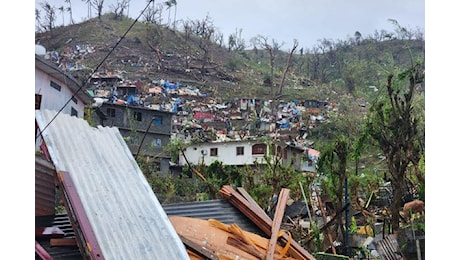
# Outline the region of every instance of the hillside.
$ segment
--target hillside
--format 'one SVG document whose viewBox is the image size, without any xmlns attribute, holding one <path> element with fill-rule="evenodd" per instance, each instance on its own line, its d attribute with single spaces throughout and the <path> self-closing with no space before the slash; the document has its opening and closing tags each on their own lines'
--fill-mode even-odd
<svg viewBox="0 0 460 260">
<path fill-rule="evenodd" d="M 277 89 L 283 72 L 287 63 L 288 53 L 274 50 L 273 79 L 269 80 L 274 87 L 270 88 L 267 80 L 270 76 L 270 57 L 266 49 L 257 48 L 241 50 L 230 50 L 222 44 L 204 40 L 200 34 L 175 31 L 160 25 L 137 22 L 130 28 L 134 20 L 125 17 L 116 21 L 110 13 L 103 16 L 101 20 L 95 18 L 78 24 L 55 28 L 50 32 L 36 34 L 36 43 L 42 45 L 49 51 L 58 52 L 54 59 L 62 68 L 66 68 L 83 82 L 96 68 L 98 73 L 120 73 L 124 81 L 140 81 L 144 83 L 162 79 L 194 86 L 219 98 L 250 97 L 272 99 Z M 297 99 L 301 97 L 324 100 L 329 99 L 338 99 L 351 93 L 356 99 L 363 98 L 370 100 L 364 94 L 368 93 L 367 87 L 385 81 L 384 75 L 376 71 L 385 66 L 401 66 L 409 64 L 411 57 L 424 59 L 424 41 L 406 40 L 376 41 L 363 40 L 360 44 L 343 42 L 324 42 L 311 50 L 298 50 L 295 54 L 284 84 L 283 99 Z M 112 50 L 114 51 L 101 63 Z"/>
</svg>

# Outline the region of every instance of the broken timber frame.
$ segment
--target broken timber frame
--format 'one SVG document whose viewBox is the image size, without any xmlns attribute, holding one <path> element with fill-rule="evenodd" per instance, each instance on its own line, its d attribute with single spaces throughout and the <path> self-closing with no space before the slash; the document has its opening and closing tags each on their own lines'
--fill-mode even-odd
<svg viewBox="0 0 460 260">
<path fill-rule="evenodd" d="M 232 187 L 228 185 L 224 185 L 220 191 L 223 196 L 228 199 L 229 202 L 236 207 L 245 215 L 265 233 L 271 237 L 273 221 L 257 203 L 253 199 L 250 195 L 245 189 L 241 187 L 237 188 L 239 192 L 235 191 Z M 315 260 L 315 258 L 310 254 L 294 240 L 290 240 L 287 234 L 285 234 L 280 238 L 281 242 L 285 245 L 290 242 L 291 244 L 288 250 L 291 256 L 297 259 L 308 260 Z"/>
</svg>

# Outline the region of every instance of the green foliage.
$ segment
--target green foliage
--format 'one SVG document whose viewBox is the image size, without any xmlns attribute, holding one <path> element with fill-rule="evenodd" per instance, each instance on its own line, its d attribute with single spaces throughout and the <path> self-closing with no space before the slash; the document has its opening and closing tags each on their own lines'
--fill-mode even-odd
<svg viewBox="0 0 460 260">
<path fill-rule="evenodd" d="M 311 222 L 310 227 L 311 225 L 311 234 L 314 247 L 314 252 L 321 252 L 322 250 L 322 246 L 324 238 L 322 233 L 319 227 L 315 222 Z"/>
<path fill-rule="evenodd" d="M 231 58 L 227 61 L 226 66 L 229 70 L 230 68 L 230 71 L 234 72 L 238 69 L 240 65 L 240 61 L 236 58 Z"/>
<path fill-rule="evenodd" d="M 399 228 L 399 213 L 400 207 L 399 202 L 405 192 L 405 188 L 403 184 L 410 176 L 411 169 L 415 168 L 414 173 L 417 177 L 418 181 L 424 183 L 424 175 L 419 169 L 420 161 L 424 153 L 424 130 L 420 130 L 419 118 L 415 113 L 413 104 L 417 83 L 423 83 L 424 79 L 424 69 L 421 65 L 417 63 L 407 69 L 398 69 L 388 76 L 386 88 L 387 92 L 387 96 L 379 97 L 372 106 L 369 115 L 367 125 L 367 132 L 376 142 L 384 155 L 394 189 L 394 195 L 393 202 L 391 206 L 392 224 L 393 228 L 396 232 Z"/>
<path fill-rule="evenodd" d="M 87 105 L 84 109 L 84 118 L 88 123 L 91 126 L 95 127 L 98 125 L 94 122 L 93 117 L 94 109 L 88 106 Z"/>
<path fill-rule="evenodd" d="M 212 187 L 210 191 L 211 192 L 219 191 L 224 185 L 241 186 L 242 182 L 242 177 L 238 170 L 235 166 L 228 166 L 224 165 L 219 161 L 215 161 L 207 167 L 203 167 L 205 177 L 209 185 Z M 215 197 L 219 194 L 211 194 L 212 197 Z"/>
<path fill-rule="evenodd" d="M 55 205 L 55 210 L 56 214 L 62 214 L 66 212 L 65 207 L 62 205 L 57 205 L 56 207 Z"/>
<path fill-rule="evenodd" d="M 171 161 L 175 163 L 178 163 L 180 154 L 185 148 L 186 150 L 187 145 L 182 139 L 178 138 L 172 138 L 169 143 L 165 146 L 163 147 L 163 151 L 171 155 Z"/>
<path fill-rule="evenodd" d="M 320 181 L 322 191 L 330 196 L 332 200 L 337 202 L 337 206 L 341 208 L 342 204 L 344 191 L 344 180 L 347 174 L 346 171 L 346 165 L 350 150 L 350 146 L 348 138 L 342 135 L 338 136 L 333 144 L 329 144 L 325 149 L 323 149 L 317 165 L 321 176 Z"/>
<path fill-rule="evenodd" d="M 272 80 L 270 75 L 268 74 L 264 74 L 263 78 L 263 82 L 264 86 L 271 87 L 272 85 Z"/>
<path fill-rule="evenodd" d="M 356 234 L 358 230 L 358 228 L 355 217 L 353 215 L 351 218 L 351 221 L 349 229 L 350 234 Z"/>
</svg>

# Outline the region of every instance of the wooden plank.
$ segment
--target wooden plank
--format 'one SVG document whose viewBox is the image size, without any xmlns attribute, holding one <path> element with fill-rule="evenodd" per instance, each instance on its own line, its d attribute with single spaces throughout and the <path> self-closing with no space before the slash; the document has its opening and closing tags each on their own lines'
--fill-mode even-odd
<svg viewBox="0 0 460 260">
<path fill-rule="evenodd" d="M 54 239 L 50 239 L 50 245 L 53 246 L 68 246 L 77 247 L 78 245 L 76 239 L 72 238 L 52 238 Z"/>
<path fill-rule="evenodd" d="M 288 189 L 283 188 L 280 192 L 275 211 L 275 214 L 273 219 L 271 232 L 271 236 L 268 249 L 267 251 L 267 255 L 266 260 L 273 260 L 274 258 L 275 247 L 277 243 L 278 237 L 278 235 L 284 215 L 285 210 L 287 202 L 289 198 L 289 194 L 290 190 Z"/>
<path fill-rule="evenodd" d="M 327 218 L 325 213 L 324 210 L 322 203 L 321 197 L 319 194 L 318 188 L 316 188 L 316 194 L 318 202 L 323 220 L 324 223 L 327 223 Z M 333 253 L 334 255 L 336 254 L 336 250 L 334 246 L 332 237 L 331 233 L 330 233 L 328 228 L 326 228 L 325 231 L 327 234 L 328 239 Z"/>
<path fill-rule="evenodd" d="M 269 240 L 256 234 L 242 230 L 235 224 L 228 225 L 212 219 L 206 220 L 196 218 L 177 216 L 169 216 L 169 219 L 180 237 L 184 237 L 188 240 L 218 257 L 218 259 L 238 259 L 255 260 L 264 259 L 266 250 L 268 249 Z M 282 256 L 280 253 L 284 249 L 277 244 L 275 254 L 278 259 L 289 259 L 289 257 Z"/>
</svg>

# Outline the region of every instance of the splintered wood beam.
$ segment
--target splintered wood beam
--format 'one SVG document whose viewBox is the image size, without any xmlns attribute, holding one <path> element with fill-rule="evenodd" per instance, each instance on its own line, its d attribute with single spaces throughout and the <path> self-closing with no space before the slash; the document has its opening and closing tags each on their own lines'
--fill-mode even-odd
<svg viewBox="0 0 460 260">
<path fill-rule="evenodd" d="M 256 257 L 258 258 L 256 259 L 263 259 L 264 257 L 264 255 L 255 248 L 249 245 L 243 241 L 234 237 L 230 236 L 229 236 L 227 240 L 227 244 L 238 248 L 242 249 L 248 253 Z"/>
<path fill-rule="evenodd" d="M 228 201 L 242 212 L 246 216 L 267 235 L 271 237 L 272 220 L 265 212 L 251 197 L 243 188 L 238 188 L 241 194 L 236 191 L 229 185 L 225 185 L 220 189 L 220 194 L 224 196 Z M 290 245 L 288 251 L 292 257 L 295 257 L 296 259 L 313 260 L 316 259 L 294 240 L 291 240 L 287 234 L 283 234 L 280 240 L 282 245 L 284 246 L 290 241 Z"/>
<path fill-rule="evenodd" d="M 289 196 L 290 190 L 288 189 L 283 188 L 280 192 L 275 211 L 275 213 L 272 224 L 271 232 L 271 236 L 268 249 L 267 251 L 267 255 L 266 260 L 273 260 L 278 238 L 278 235 L 284 215 L 285 210 L 287 202 L 289 198 Z"/>
<path fill-rule="evenodd" d="M 240 187 L 238 187 L 237 190 L 250 204 L 253 208 L 253 209 L 257 211 L 258 214 L 262 217 L 264 221 L 269 222 L 272 220 L 270 218 L 266 213 L 258 204 L 252 197 L 244 188 Z"/>
</svg>

